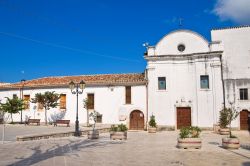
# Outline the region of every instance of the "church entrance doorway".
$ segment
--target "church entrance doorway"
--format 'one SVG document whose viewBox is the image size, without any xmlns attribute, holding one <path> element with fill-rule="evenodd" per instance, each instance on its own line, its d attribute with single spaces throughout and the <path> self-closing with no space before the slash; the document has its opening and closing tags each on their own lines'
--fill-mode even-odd
<svg viewBox="0 0 250 166">
<path fill-rule="evenodd" d="M 186 127 L 191 126 L 191 108 L 189 107 L 177 107 L 177 129 L 181 129 L 182 127 Z"/>
</svg>

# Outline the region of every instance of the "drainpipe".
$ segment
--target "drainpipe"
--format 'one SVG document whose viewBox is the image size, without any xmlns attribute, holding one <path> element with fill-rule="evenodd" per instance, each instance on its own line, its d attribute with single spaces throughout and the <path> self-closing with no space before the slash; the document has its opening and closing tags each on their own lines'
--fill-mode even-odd
<svg viewBox="0 0 250 166">
<path fill-rule="evenodd" d="M 146 76 L 146 130 L 148 130 L 148 72 L 147 68 L 145 72 Z"/>
<path fill-rule="evenodd" d="M 221 77 L 222 81 L 223 95 L 223 108 L 225 109 L 226 108 L 225 97 L 225 86 L 223 74 L 223 68 L 222 59 L 222 55 L 220 55 L 221 71 Z"/>
</svg>

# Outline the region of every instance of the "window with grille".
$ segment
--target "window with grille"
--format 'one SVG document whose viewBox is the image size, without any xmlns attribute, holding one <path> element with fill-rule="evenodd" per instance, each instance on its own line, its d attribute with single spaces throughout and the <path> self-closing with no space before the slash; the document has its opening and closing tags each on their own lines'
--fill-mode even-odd
<svg viewBox="0 0 250 166">
<path fill-rule="evenodd" d="M 66 94 L 61 94 L 60 97 L 60 109 L 66 109 Z"/>
<path fill-rule="evenodd" d="M 248 89 L 247 88 L 244 88 L 240 89 L 240 100 L 248 100 Z"/>
<path fill-rule="evenodd" d="M 127 104 L 131 104 L 131 86 L 126 86 L 125 89 L 125 103 Z"/>
</svg>

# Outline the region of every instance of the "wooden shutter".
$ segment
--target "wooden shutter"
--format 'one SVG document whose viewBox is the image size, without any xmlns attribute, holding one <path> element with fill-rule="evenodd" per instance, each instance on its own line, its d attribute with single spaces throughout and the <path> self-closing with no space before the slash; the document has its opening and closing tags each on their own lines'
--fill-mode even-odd
<svg viewBox="0 0 250 166">
<path fill-rule="evenodd" d="M 25 110 L 30 108 L 30 95 L 26 95 L 22 96 L 25 98 L 23 98 L 24 102 L 24 108 Z"/>
<path fill-rule="evenodd" d="M 60 97 L 60 109 L 66 109 L 66 94 L 61 94 Z"/>
<path fill-rule="evenodd" d="M 87 109 L 94 109 L 94 94 L 88 94 L 87 97 L 88 100 Z"/>
<path fill-rule="evenodd" d="M 125 93 L 126 97 L 125 95 L 126 100 L 126 104 L 131 104 L 131 86 L 126 86 L 125 90 L 126 88 L 126 95 Z"/>
</svg>

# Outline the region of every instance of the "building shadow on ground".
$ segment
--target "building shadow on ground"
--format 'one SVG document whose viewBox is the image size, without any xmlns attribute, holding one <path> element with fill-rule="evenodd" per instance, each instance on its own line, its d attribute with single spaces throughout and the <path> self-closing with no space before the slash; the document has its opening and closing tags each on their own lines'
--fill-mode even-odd
<svg viewBox="0 0 250 166">
<path fill-rule="evenodd" d="M 56 142 L 56 140 L 54 141 L 55 145 L 54 145 L 50 148 L 44 151 L 42 149 L 42 145 L 40 145 L 33 147 L 27 149 L 33 151 L 32 155 L 26 158 L 15 158 L 20 160 L 8 165 L 9 166 L 19 166 L 32 165 L 43 161 L 54 157 L 63 156 L 69 154 L 74 156 L 79 157 L 76 153 L 86 148 L 89 148 L 104 147 L 108 145 L 115 144 L 122 144 L 125 142 L 119 141 L 112 141 L 105 139 L 90 140 L 85 138 L 81 139 L 73 140 L 68 140 L 69 142 L 63 145 L 60 145 L 60 141 Z"/>
</svg>

